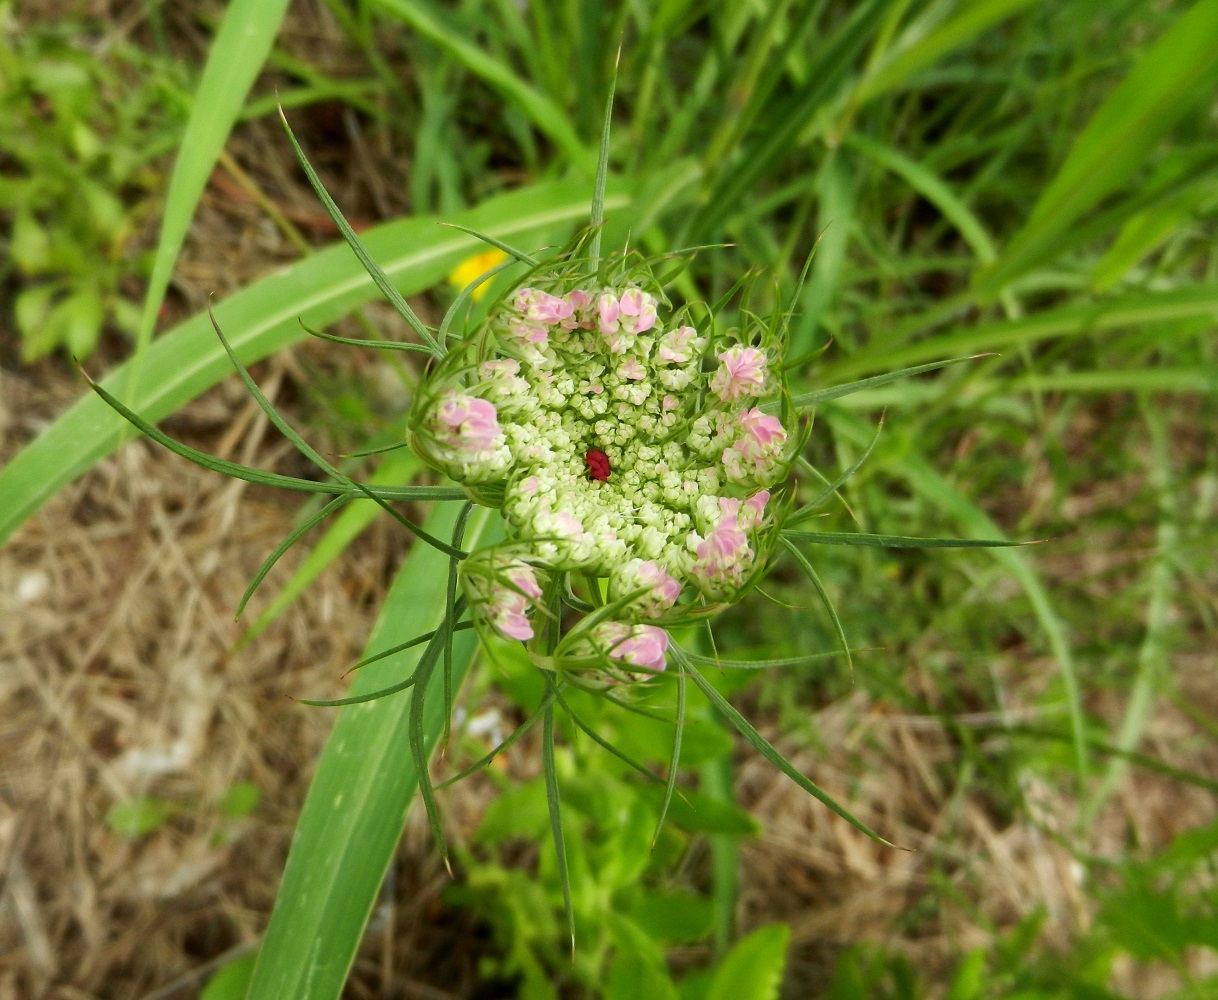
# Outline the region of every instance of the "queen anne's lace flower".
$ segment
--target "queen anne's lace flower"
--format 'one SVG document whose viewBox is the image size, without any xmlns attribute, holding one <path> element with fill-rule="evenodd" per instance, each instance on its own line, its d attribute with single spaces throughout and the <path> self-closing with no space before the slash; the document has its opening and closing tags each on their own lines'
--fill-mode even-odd
<svg viewBox="0 0 1218 1000">
<path fill-rule="evenodd" d="M 554 573 L 608 581 L 604 594 L 593 587 L 593 604 L 609 601 L 615 620 L 599 621 L 590 636 L 600 655 L 654 672 L 663 669 L 668 633 L 646 621 L 667 625 L 738 599 L 768 556 L 776 531 L 766 512 L 771 490 L 786 477 L 792 460 L 790 430 L 779 417 L 782 387 L 774 384 L 777 332 L 718 333 L 709 322 L 701 328 L 685 310 L 666 322 L 649 276 L 641 267 L 635 277 L 606 287 L 558 276 L 516 290 L 490 316 L 485 330 L 430 375 L 415 407 L 415 445 L 434 465 L 471 488 L 476 499 L 502 508 L 513 551 L 527 551 L 529 561 Z M 490 586 L 481 562 L 463 575 L 481 621 L 509 638 L 530 639 L 535 633 L 527 613 L 542 594 L 529 565 L 496 569 Z"/>
</svg>

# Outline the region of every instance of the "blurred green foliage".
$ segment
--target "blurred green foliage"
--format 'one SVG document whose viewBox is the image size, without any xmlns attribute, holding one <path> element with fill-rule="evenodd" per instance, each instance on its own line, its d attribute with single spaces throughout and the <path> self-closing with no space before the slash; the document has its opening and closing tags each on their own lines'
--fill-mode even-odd
<svg viewBox="0 0 1218 1000">
<path fill-rule="evenodd" d="M 143 221 L 155 211 L 155 195 L 163 186 L 164 157 L 174 149 L 189 107 L 189 80 L 184 67 L 173 59 L 158 58 L 130 42 L 109 36 L 103 26 L 71 21 L 44 23 L 19 32 L 0 4 L 0 230 L 5 240 L 0 282 L 21 281 L 12 305 L 25 361 L 37 360 L 61 348 L 82 361 L 92 353 L 106 327 L 132 336 L 138 324 L 141 280 L 147 273 L 151 256 L 135 240 Z"/>
</svg>

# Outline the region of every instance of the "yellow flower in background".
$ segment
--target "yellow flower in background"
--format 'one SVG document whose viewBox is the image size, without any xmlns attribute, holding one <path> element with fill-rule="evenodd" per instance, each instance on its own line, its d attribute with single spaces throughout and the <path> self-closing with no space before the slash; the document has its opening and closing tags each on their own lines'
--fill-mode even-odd
<svg viewBox="0 0 1218 1000">
<path fill-rule="evenodd" d="M 486 272 L 507 259 L 507 255 L 499 248 L 492 248 L 468 258 L 458 265 L 448 276 L 448 281 L 459 289 L 464 288 Z M 471 296 L 475 301 L 481 299 L 489 287 L 488 282 L 475 289 Z"/>
</svg>

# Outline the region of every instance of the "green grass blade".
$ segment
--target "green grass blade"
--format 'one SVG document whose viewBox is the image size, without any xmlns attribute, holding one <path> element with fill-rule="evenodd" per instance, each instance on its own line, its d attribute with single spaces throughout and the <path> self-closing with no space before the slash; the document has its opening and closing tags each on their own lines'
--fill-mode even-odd
<svg viewBox="0 0 1218 1000">
<path fill-rule="evenodd" d="M 149 283 L 145 297 L 136 344 L 137 357 L 149 344 L 178 255 L 201 196 L 233 126 L 241 112 L 250 88 L 263 67 L 290 0 L 231 0 L 208 52 L 208 56 L 173 168 Z"/>
<path fill-rule="evenodd" d="M 368 251 L 324 186 L 308 160 L 282 110 L 280 117 L 292 148 L 311 186 L 331 219 L 335 223 L 344 239 L 382 294 L 437 358 L 443 357 L 443 351 L 430 331 L 394 286 L 377 261 Z"/>
<path fill-rule="evenodd" d="M 1032 4 L 1035 0 L 978 0 L 960 6 L 960 13 L 931 31 L 911 30 L 908 35 L 912 40 L 907 44 L 898 41 L 886 58 L 880 59 L 861 82 L 855 97 L 856 102 L 861 103 L 905 84 L 916 73 L 991 26 Z"/>
<path fill-rule="evenodd" d="M 297 433 L 267 399 L 244 365 L 239 360 L 215 319 L 214 315 L 209 314 L 213 328 L 231 362 L 249 393 L 273 425 L 290 441 L 300 454 L 333 479 L 347 484 L 372 501 L 418 538 L 437 549 L 457 558 L 462 558 L 466 554 L 435 537 L 393 508 L 365 485 L 352 480 L 325 459 Z"/>
<path fill-rule="evenodd" d="M 880 437 L 883 427 L 883 418 L 881 417 L 874 435 L 858 458 L 845 470 L 810 501 L 788 515 L 784 522 L 784 529 L 814 517 L 818 508 L 832 496 L 836 495 L 841 487 L 855 475 L 869 457 Z M 817 470 L 811 469 L 817 476 L 821 475 Z"/>
<path fill-rule="evenodd" d="M 918 374 L 936 370 L 977 359 L 980 355 L 971 355 L 909 367 L 879 375 L 797 395 L 792 398 L 791 405 L 798 409 L 805 409 L 823 402 L 843 397 L 863 389 L 869 389 Z M 776 410 L 778 404 L 773 404 Z"/>
<path fill-rule="evenodd" d="M 941 538 L 919 537 L 853 532 L 785 531 L 781 532 L 784 540 L 825 544 L 905 549 L 1003 547 L 1024 545 L 1029 543 L 999 538 L 980 539 L 970 538 Z"/>
<path fill-rule="evenodd" d="M 686 675 L 683 665 L 685 661 L 677 659 L 677 694 L 676 715 L 671 756 L 668 774 L 664 789 L 664 794 L 651 844 L 653 852 L 666 819 L 678 778 L 682 741 L 686 717 L 687 687 Z"/>
<path fill-rule="evenodd" d="M 542 764 L 552 836 L 556 857 L 556 866 L 560 881 L 565 908 L 572 953 L 575 948 L 575 924 L 570 882 L 570 874 L 561 819 L 560 799 L 554 753 L 554 705 L 550 704 L 545 707 L 543 715 Z"/>
<path fill-rule="evenodd" d="M 646 767 L 617 748 L 580 717 L 563 697 L 556 684 L 547 676 L 553 696 L 575 726 L 592 740 L 613 756 L 652 782 L 663 784 L 664 780 Z"/>
<path fill-rule="evenodd" d="M 1034 345 L 1046 340 L 1088 334 L 1096 335 L 1122 328 L 1188 318 L 1211 317 L 1218 308 L 1218 283 L 1208 282 L 1162 291 L 1141 291 L 1099 302 L 1081 302 L 1047 310 L 1022 319 L 992 323 L 945 332 L 905 346 L 865 352 L 825 365 L 820 377 L 837 379 L 895 365 L 917 365 L 935 356 L 969 354 Z M 851 385 L 860 389 L 866 379 Z"/>
<path fill-rule="evenodd" d="M 1074 743 L 1076 771 L 1080 790 L 1084 789 L 1089 769 L 1080 685 L 1066 629 L 1042 580 L 1022 547 L 1001 547 L 992 549 L 992 556 L 1016 581 L 1024 592 L 1045 635 L 1051 652 L 1061 675 L 1069 707 Z M 1002 536 L 998 526 L 979 508 L 960 493 L 923 459 L 910 451 L 888 457 L 894 471 L 905 478 L 914 490 L 952 517 L 970 534 L 991 538 Z M 866 441 L 867 426 L 860 421 L 843 416 L 834 423 L 857 442 Z"/>
<path fill-rule="evenodd" d="M 600 257 L 604 220 L 604 198 L 608 175 L 608 168 L 610 137 L 614 99 L 621 54 L 620 47 L 615 58 L 614 69 L 604 107 L 591 209 L 591 235 L 589 243 L 589 255 L 594 261 Z"/>
<path fill-rule="evenodd" d="M 533 87 L 502 62 L 494 58 L 483 48 L 473 44 L 429 14 L 421 4 L 404 0 L 374 0 L 374 5 L 396 16 L 425 38 L 438 45 L 467 69 L 508 100 L 522 109 L 538 130 L 550 138 L 575 167 L 589 177 L 594 175 L 596 161 L 593 153 L 583 142 L 562 109 L 548 97 Z"/>
<path fill-rule="evenodd" d="M 341 513 L 306 557 L 290 579 L 242 636 L 237 645 L 239 649 L 262 632 L 367 528 L 380 513 L 379 506 L 364 499 L 353 499 L 349 507 Z M 369 478 L 367 484 L 374 493 L 376 486 L 396 482 L 409 482 L 426 467 L 419 458 L 409 451 L 402 451 L 389 456 Z"/>
<path fill-rule="evenodd" d="M 721 695 L 687 659 L 684 666 L 694 682 L 712 704 L 751 746 L 798 785 L 837 815 L 871 838 L 890 847 L 895 846 L 883 838 L 851 813 L 799 771 L 750 724 L 748 720 Z M 680 650 L 676 650 L 675 655 L 682 655 Z"/>
<path fill-rule="evenodd" d="M 891 171 L 935 206 L 956 229 L 982 264 L 990 264 L 998 257 L 997 249 L 981 221 L 944 181 L 923 164 L 911 159 L 898 151 L 856 131 L 846 140 L 849 146 L 860 151 L 881 167 Z"/>
<path fill-rule="evenodd" d="M 255 591 L 281 557 L 298 541 L 314 527 L 352 500 L 349 495 L 339 495 L 299 524 L 280 542 L 266 559 L 247 587 L 238 605 L 235 615 L 238 620 L 242 615 L 247 604 Z"/>
<path fill-rule="evenodd" d="M 403 737 L 418 694 L 418 689 L 341 710 L 320 761 L 300 818 L 270 924 L 264 938 L 248 996 L 250 1000 L 332 1000 L 340 995 L 385 873 L 401 834 L 409 805 L 418 791 L 420 777 L 405 750 Z M 390 590 L 367 647 L 371 654 L 436 627 L 444 612 L 445 594 L 434 582 L 445 573 L 448 559 L 428 546 L 415 546 Z M 353 683 L 352 695 L 368 694 L 411 675 L 418 653 L 364 668 Z M 429 752 L 443 730 L 445 711 L 438 684 L 431 685 L 422 715 L 424 748 Z M 475 652 L 475 634 L 466 630 L 454 637 L 454 679 L 463 677 Z M 479 514 L 466 535 L 471 544 L 490 542 L 497 520 L 489 511 Z M 439 535 L 450 531 L 459 510 L 448 505 L 427 518 L 428 529 Z"/>
<path fill-rule="evenodd" d="M 829 616 L 839 643 L 846 657 L 848 669 L 853 677 L 853 662 L 850 645 L 842 623 L 828 591 L 820 577 L 806 556 L 795 547 L 788 536 L 782 535 L 780 539 L 783 545 L 796 560 L 812 584 Z"/>
<path fill-rule="evenodd" d="M 1035 205 L 1025 226 L 1012 239 L 994 267 L 980 273 L 976 287 L 979 294 L 992 295 L 1014 276 L 1052 260 L 1059 240 L 1080 218 L 1143 169 L 1154 146 L 1197 102 L 1210 100 L 1218 74 L 1218 0 L 1200 0 L 1174 22 L 1142 56 L 1124 80 L 1113 91 L 1077 137 L 1064 163 Z"/>
<path fill-rule="evenodd" d="M 551 686 L 536 709 L 505 739 L 472 764 L 456 774 L 438 783 L 435 787 L 438 790 L 458 782 L 487 766 L 501 754 L 510 748 L 532 729 L 535 724 L 539 721 L 558 695 L 555 687 Z"/>
<path fill-rule="evenodd" d="M 231 343 L 242 362 L 251 363 L 305 337 L 299 321 L 321 327 L 377 296 L 376 288 L 345 245 L 338 245 L 309 257 L 256 282 L 214 306 L 217 320 L 232 333 Z M 61 488 L 116 448 L 126 421 L 89 392 L 0 470 L 0 543 Z M 232 373 L 231 367 L 204 314 L 199 314 L 153 342 L 145 353 L 139 391 L 128 396 L 133 363 L 129 362 L 114 371 L 101 384 L 154 424 Z M 565 241 L 573 226 L 587 218 L 588 206 L 586 184 L 564 182 L 541 184 L 495 198 L 455 219 L 507 239 L 531 245 L 553 245 Z M 479 247 L 475 239 L 440 227 L 430 218 L 410 218 L 381 225 L 364 234 L 364 243 L 403 294 L 413 294 L 436 284 Z M 611 207 L 621 210 L 627 199 L 621 195 L 610 195 Z"/>
<path fill-rule="evenodd" d="M 1149 482 L 1159 499 L 1159 520 L 1156 531 L 1155 553 L 1147 568 L 1145 624 L 1144 636 L 1137 655 L 1137 669 L 1114 745 L 1123 752 L 1135 752 L 1145 732 L 1155 706 L 1155 697 L 1170 674 L 1172 619 L 1177 586 L 1174 559 L 1182 539 L 1175 502 L 1179 493 L 1173 482 L 1167 422 L 1159 409 L 1143 401 L 1142 408 L 1150 434 Z M 1082 810 L 1084 824 L 1093 821 L 1125 773 L 1125 761 L 1116 756 L 1109 763 L 1096 788 Z"/>
<path fill-rule="evenodd" d="M 693 217 L 681 236 L 681 242 L 702 241 L 718 232 L 756 186 L 790 151 L 804 130 L 847 79 L 857 58 L 882 17 L 886 5 L 876 0 L 865 0 L 851 8 L 849 15 L 833 33 L 819 40 L 815 58 L 808 64 L 803 84 L 785 100 L 771 109 L 763 127 L 746 142 L 741 143 L 737 155 L 711 167 L 718 170 L 717 180 L 702 209 Z"/>
<path fill-rule="evenodd" d="M 530 267 L 538 267 L 541 262 L 535 257 L 493 236 L 463 225 L 441 221 L 440 226 L 454 229 L 476 238 L 479 242 L 496 248 L 515 260 Z"/>
</svg>

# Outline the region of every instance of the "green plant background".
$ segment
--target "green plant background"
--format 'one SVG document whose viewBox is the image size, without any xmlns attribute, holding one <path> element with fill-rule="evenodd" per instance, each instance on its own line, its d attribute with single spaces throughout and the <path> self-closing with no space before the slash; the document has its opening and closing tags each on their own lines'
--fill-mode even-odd
<svg viewBox="0 0 1218 1000">
<path fill-rule="evenodd" d="M 205 67 L 191 83 L 155 45 L 110 56 L 156 67 L 130 97 L 86 100 L 122 63 L 82 59 L 68 28 L 28 41 L 5 32 L 2 136 L 36 127 L 37 156 L 5 155 L 0 207 L 6 226 L 4 276 L 26 360 L 63 348 L 83 357 L 104 329 L 127 331 L 135 351 L 102 384 L 152 422 L 168 417 L 231 370 L 203 314 L 152 336 L 172 269 L 204 186 L 234 123 L 272 115 L 275 97 L 258 74 L 278 72 L 278 97 L 294 121 L 322 102 L 344 102 L 410 150 L 409 217 L 382 220 L 362 238 L 401 293 L 449 296 L 443 277 L 478 245 L 435 219 L 477 228 L 527 250 L 562 242 L 587 216 L 603 102 L 621 38 L 605 247 L 631 240 L 652 252 L 710 242 L 731 245 L 699 256 L 676 290 L 714 300 L 753 265 L 774 273 L 778 295 L 791 293 L 807 253 L 816 251 L 793 325 L 793 383 L 804 392 L 925 362 L 977 353 L 976 361 L 821 404 L 807 457 L 831 481 L 864 453 L 884 412 L 880 439 L 818 530 L 1045 540 L 1043 545 L 985 553 L 809 548 L 853 647 L 873 651 L 844 664 L 723 680 L 806 748 L 822 741 L 807 710 L 863 694 L 892 711 L 940 720 L 957 742 L 948 780 L 1004 815 L 1030 817 L 1026 790 L 1038 780 L 1069 788 L 1077 809 L 1055 832 L 1076 855 L 1091 916 L 1068 955 L 1041 947 L 1037 913 L 993 930 L 988 947 L 959 947 L 949 979 L 933 982 L 888 938 L 839 943 L 835 974 L 814 985 L 783 978 L 786 931 L 780 924 L 735 946 L 738 848 L 756 829 L 734 798 L 732 745 L 705 704 L 685 740 L 700 781 L 653 852 L 647 843 L 656 796 L 585 739 L 558 763 L 578 823 L 568 834 L 579 949 L 567 958 L 540 784 L 507 788 L 459 859 L 464 874 L 448 898 L 487 920 L 499 949 L 486 974 L 522 996 L 728 996 L 1010 997 L 1107 996 L 1121 962 L 1164 963 L 1178 975 L 1178 996 L 1208 996 L 1215 983 L 1195 954 L 1218 946 L 1213 900 L 1198 888 L 1211 873 L 1213 827 L 1184 832 L 1162 852 L 1092 857 L 1083 835 L 1133 769 L 1152 769 L 1214 795 L 1213 775 L 1176 767 L 1144 738 L 1157 710 L 1189 700 L 1198 734 L 1215 734 L 1214 704 L 1180 692 L 1175 664 L 1214 645 L 1215 324 L 1218 314 L 1217 2 L 1032 4 L 1021 0 L 602 4 L 331 2 L 327 7 L 365 62 L 351 79 L 285 57 L 275 41 L 288 5 L 236 1 L 216 9 Z M 374 768 L 339 734 L 318 767 L 316 803 L 340 785 L 365 803 L 344 825 L 310 802 L 259 962 L 212 996 L 281 996 L 338 996 L 399 832 L 416 778 Z M 247 365 L 282 349 L 376 297 L 376 289 L 344 246 L 322 249 L 214 304 L 216 318 Z M 122 443 L 125 425 L 95 395 L 87 394 L 0 471 L 0 537 L 6 537 L 68 483 Z M 715 638 L 732 656 L 784 657 L 833 650 L 836 627 L 794 573 L 779 572 L 763 600 L 724 620 Z M 160 239 L 135 269 L 112 260 L 126 220 L 147 211 L 140 164 L 171 145 L 179 151 L 162 193 Z M 425 582 L 436 578 L 421 548 L 405 563 L 370 648 L 434 628 Z M 287 595 L 302 588 L 377 512 L 357 500 L 321 538 Z M 389 748 L 407 696 L 343 714 L 335 732 Z M 583 705 L 588 722 L 656 763 L 668 760 L 657 734 Z M 1119 480 L 1137 484 L 1129 502 L 1089 519 L 1070 498 Z M 1017 689 L 1019 659 L 1053 661 L 1053 683 L 1028 696 Z M 526 670 L 508 670 L 496 683 L 525 711 L 541 696 Z M 700 891 L 674 887 L 671 872 L 699 849 L 710 859 Z M 688 940 L 715 941 L 717 958 L 692 972 L 669 959 Z M 1088 557 L 1100 548 L 1127 554 L 1119 580 L 1092 577 Z M 400 455 L 368 474 L 399 486 L 422 472 Z M 158 87 L 173 88 L 183 112 L 144 121 Z M 519 837 L 541 844 L 535 869 L 510 863 Z M 363 429 L 366 442 L 402 434 L 401 415 Z M 118 290 L 148 275 L 141 314 Z M 57 213 L 65 183 L 98 192 Z M 156 802 L 114 822 L 155 827 Z M 249 639 L 288 603 L 285 596 L 254 622 Z M 1012 700 L 1032 710 L 1030 724 L 1003 714 Z M 88 131 L 105 133 L 112 153 L 101 159 Z M 468 683 L 488 684 L 479 659 Z"/>
</svg>

